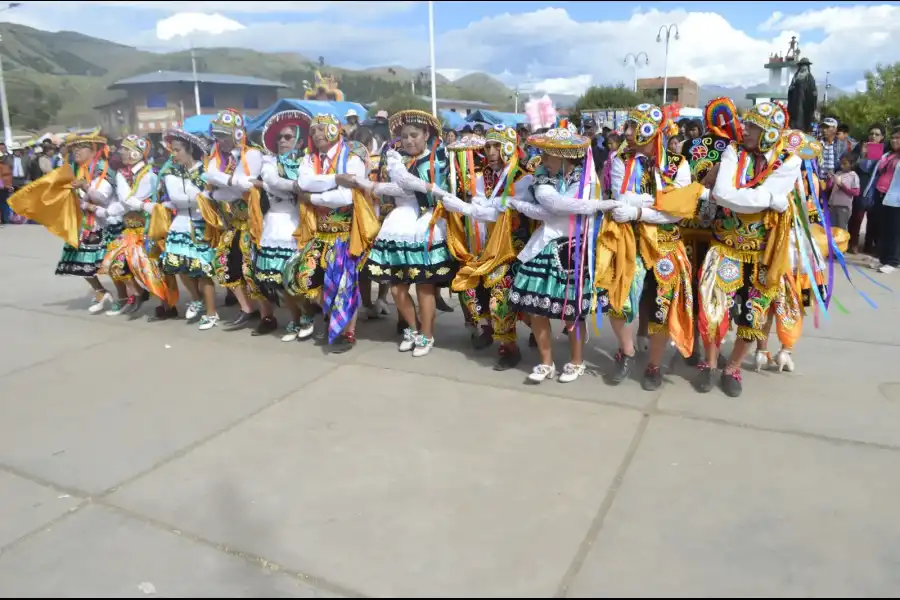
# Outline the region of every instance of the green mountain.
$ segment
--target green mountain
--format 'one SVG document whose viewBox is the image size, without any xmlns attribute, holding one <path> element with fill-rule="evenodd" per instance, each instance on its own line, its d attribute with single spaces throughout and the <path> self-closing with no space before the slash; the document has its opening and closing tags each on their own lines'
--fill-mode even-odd
<svg viewBox="0 0 900 600">
<path fill-rule="evenodd" d="M 191 71 L 190 51 L 158 54 L 72 32 L 47 32 L 16 24 L 2 23 L 0 27 L 0 47 L 12 125 L 15 130 L 36 130 L 50 126 L 65 127 L 87 127 L 96 123 L 97 115 L 93 107 L 121 97 L 123 92 L 106 90 L 107 86 L 120 79 L 157 70 Z M 283 92 L 283 97 L 303 97 L 303 80 L 312 81 L 317 68 L 334 76 L 347 99 L 363 103 L 377 101 L 411 89 L 414 82 L 417 94 L 430 95 L 429 69 L 407 69 L 400 67 L 380 67 L 357 71 L 334 67 L 298 54 L 284 53 L 262 53 L 247 49 L 216 48 L 195 50 L 198 71 L 253 76 L 281 81 L 291 87 Z M 502 110 L 510 110 L 512 92 L 501 83 L 484 74 L 476 73 L 452 82 L 439 74 L 437 78 L 438 98 L 487 101 Z"/>
</svg>

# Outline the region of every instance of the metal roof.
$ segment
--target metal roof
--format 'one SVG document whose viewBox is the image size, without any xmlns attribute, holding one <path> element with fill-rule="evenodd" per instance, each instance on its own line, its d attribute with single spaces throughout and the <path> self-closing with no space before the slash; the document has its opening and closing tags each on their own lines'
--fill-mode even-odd
<svg viewBox="0 0 900 600">
<path fill-rule="evenodd" d="M 194 75 L 190 72 L 164 71 L 155 71 L 120 80 L 110 85 L 108 89 L 120 89 L 132 85 L 170 83 L 194 83 Z M 222 85 L 240 85 L 262 87 L 287 88 L 286 84 L 280 82 L 253 77 L 225 74 L 197 73 L 196 78 L 198 83 Z"/>
</svg>

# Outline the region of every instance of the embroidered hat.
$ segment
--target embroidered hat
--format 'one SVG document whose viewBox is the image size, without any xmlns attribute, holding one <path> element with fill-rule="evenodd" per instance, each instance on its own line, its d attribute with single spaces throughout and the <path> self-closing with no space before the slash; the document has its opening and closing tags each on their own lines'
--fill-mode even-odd
<svg viewBox="0 0 900 600">
<path fill-rule="evenodd" d="M 182 141 L 190 147 L 198 149 L 205 155 L 209 153 L 209 148 L 206 142 L 201 138 L 195 135 L 179 129 L 170 129 L 165 132 L 163 139 L 171 153 L 171 145 L 172 141 L 177 140 Z"/>
<path fill-rule="evenodd" d="M 324 126 L 326 129 L 326 138 L 331 143 L 335 142 L 340 137 L 342 129 L 341 127 L 340 120 L 335 116 L 331 114 L 326 114 L 320 113 L 313 118 L 310 124 L 310 130 L 315 127 L 320 126 Z"/>
<path fill-rule="evenodd" d="M 518 150 L 518 136 L 514 128 L 509 127 L 502 124 L 498 124 L 486 132 L 486 143 L 499 143 L 501 152 L 501 158 L 504 164 L 508 163 L 516 154 Z"/>
<path fill-rule="evenodd" d="M 579 135 L 570 127 L 552 128 L 543 133 L 533 135 L 527 138 L 527 144 L 534 147 L 546 154 L 562 158 L 583 158 L 591 142 L 590 138 Z"/>
<path fill-rule="evenodd" d="M 311 122 L 309 115 L 302 111 L 292 109 L 278 112 L 273 115 L 265 122 L 262 132 L 262 141 L 266 150 L 278 155 L 278 140 L 281 130 L 286 127 L 290 127 L 296 131 L 296 140 L 303 140 L 308 136 Z"/>
<path fill-rule="evenodd" d="M 413 124 L 428 127 L 432 135 L 439 136 L 442 131 L 442 125 L 439 120 L 429 113 L 423 111 L 410 109 L 401 111 L 394 114 L 389 120 L 389 127 L 391 135 L 395 137 L 399 134 L 402 127 L 408 124 Z"/>
<path fill-rule="evenodd" d="M 75 133 L 68 135 L 65 139 L 65 144 L 70 147 L 73 146 L 87 144 L 96 144 L 104 146 L 108 144 L 107 138 L 101 134 L 100 128 L 97 128 L 91 131 L 83 133 Z"/>
</svg>

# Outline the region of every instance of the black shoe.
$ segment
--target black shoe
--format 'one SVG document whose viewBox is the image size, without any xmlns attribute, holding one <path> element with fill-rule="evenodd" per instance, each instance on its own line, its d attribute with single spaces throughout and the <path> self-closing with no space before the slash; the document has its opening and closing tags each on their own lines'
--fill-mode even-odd
<svg viewBox="0 0 900 600">
<path fill-rule="evenodd" d="M 736 370 L 731 373 L 722 372 L 720 383 L 725 394 L 730 397 L 735 398 L 739 397 L 742 393 L 742 380 L 740 370 Z"/>
<path fill-rule="evenodd" d="M 611 385 L 618 385 L 627 378 L 630 374 L 635 362 L 635 357 L 626 355 L 620 349 L 615 358 L 615 366 L 613 372 L 607 378 L 608 383 Z"/>
<path fill-rule="evenodd" d="M 143 289 L 141 293 L 141 299 L 142 301 L 146 301 L 150 300 L 150 293 L 147 289 Z"/>
<path fill-rule="evenodd" d="M 330 349 L 330 354 L 342 354 L 352 350 L 356 343 L 356 339 L 354 333 L 345 332 L 339 336 Z"/>
<path fill-rule="evenodd" d="M 685 362 L 688 366 L 695 367 L 699 365 L 701 361 L 701 352 L 695 349 L 689 357 L 685 358 Z"/>
<path fill-rule="evenodd" d="M 155 309 L 154 314 L 148 317 L 148 322 L 155 322 L 173 319 L 178 319 L 178 312 L 177 307 L 172 307 L 168 308 L 161 306 L 157 306 Z"/>
<path fill-rule="evenodd" d="M 499 357 L 498 361 L 492 369 L 496 371 L 503 371 L 511 369 L 517 366 L 521 360 L 521 355 L 517 346 L 510 346 L 502 345 L 499 350 Z"/>
<path fill-rule="evenodd" d="M 642 380 L 642 388 L 646 391 L 654 391 L 660 388 L 663 382 L 660 366 L 648 365 Z"/>
<path fill-rule="evenodd" d="M 251 314 L 241 311 L 236 319 L 230 323 L 226 324 L 224 328 L 225 331 L 235 331 L 244 328 L 252 319 Z"/>
<path fill-rule="evenodd" d="M 261 314 L 259 310 L 256 310 L 249 314 L 251 315 L 250 316 L 251 320 L 256 320 L 261 319 Z"/>
<path fill-rule="evenodd" d="M 435 298 L 436 309 L 439 311 L 444 312 L 450 313 L 454 312 L 454 308 L 448 305 L 444 299 L 438 294 Z"/>
<path fill-rule="evenodd" d="M 477 350 L 482 350 L 487 348 L 493 344 L 493 339 L 492 328 L 489 326 L 482 326 L 482 331 L 480 335 L 473 336 L 471 341 L 474 349 Z"/>
<path fill-rule="evenodd" d="M 273 317 L 266 317 L 261 319 L 257 327 L 251 334 L 253 336 L 263 336 L 268 335 L 277 330 L 278 326 L 276 319 Z"/>
<path fill-rule="evenodd" d="M 700 362 L 698 365 L 698 370 L 697 375 L 694 381 L 694 388 L 700 393 L 709 393 L 714 386 L 713 379 L 714 369 L 704 362 Z"/>
</svg>

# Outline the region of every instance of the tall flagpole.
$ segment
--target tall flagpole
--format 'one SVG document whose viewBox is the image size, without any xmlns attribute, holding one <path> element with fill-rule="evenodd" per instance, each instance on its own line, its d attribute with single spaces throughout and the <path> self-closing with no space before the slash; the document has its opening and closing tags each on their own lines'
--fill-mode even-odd
<svg viewBox="0 0 900 600">
<path fill-rule="evenodd" d="M 429 0 L 428 4 L 429 12 L 429 32 L 430 50 L 431 72 L 431 89 L 432 111 L 434 117 L 438 118 L 436 91 L 435 47 L 434 30 L 434 12 L 433 1 Z"/>
<path fill-rule="evenodd" d="M 195 106 L 195 115 L 201 115 L 201 105 L 200 100 L 198 79 L 197 75 L 196 62 L 194 50 L 192 43 L 191 44 L 190 50 L 191 56 L 193 82 Z"/>
</svg>

